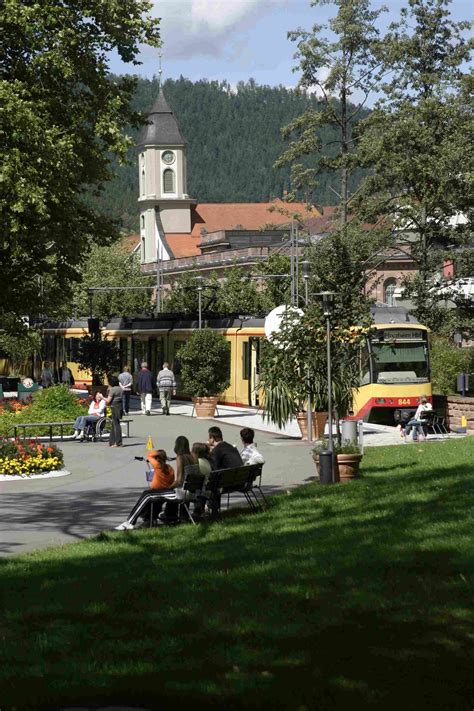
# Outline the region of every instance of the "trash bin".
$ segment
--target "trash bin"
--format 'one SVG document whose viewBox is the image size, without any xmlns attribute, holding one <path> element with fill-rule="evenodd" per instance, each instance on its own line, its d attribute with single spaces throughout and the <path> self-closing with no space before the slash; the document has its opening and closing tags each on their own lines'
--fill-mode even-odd
<svg viewBox="0 0 474 711">
<path fill-rule="evenodd" d="M 341 420 L 341 437 L 342 443 L 349 442 L 358 443 L 358 420 L 350 420 Z"/>
<path fill-rule="evenodd" d="M 319 454 L 319 478 L 320 484 L 325 485 L 334 483 L 334 472 L 333 453 L 328 450 L 322 450 Z"/>
</svg>

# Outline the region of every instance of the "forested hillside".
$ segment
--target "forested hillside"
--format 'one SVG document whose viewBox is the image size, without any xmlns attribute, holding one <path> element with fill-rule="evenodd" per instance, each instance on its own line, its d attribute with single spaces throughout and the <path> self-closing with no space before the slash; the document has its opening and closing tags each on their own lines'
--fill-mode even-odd
<svg viewBox="0 0 474 711">
<path fill-rule="evenodd" d="M 259 202 L 282 196 L 290 187 L 289 168 L 277 170 L 272 166 L 285 147 L 279 130 L 311 105 L 318 106 L 316 98 L 298 94 L 283 87 L 257 86 L 253 80 L 239 83 L 234 90 L 225 82 L 211 82 L 204 80 L 194 83 L 182 77 L 178 80 L 167 80 L 164 84 L 165 97 L 176 116 L 188 144 L 188 194 L 201 202 Z M 118 168 L 118 177 L 107 185 L 100 200 L 101 206 L 107 214 L 120 220 L 125 231 L 136 230 L 138 226 L 138 172 L 136 166 L 136 152 L 133 148 L 130 152 L 132 164 Z M 329 185 L 337 186 L 337 177 L 322 173 L 315 194 L 302 196 L 313 201 L 317 205 L 334 204 L 337 199 Z M 158 80 L 139 79 L 135 102 L 136 108 L 148 112 L 158 93 Z M 327 127 L 321 134 L 322 141 L 329 146 L 337 137 L 333 129 Z M 356 172 L 352 178 L 352 189 L 359 183 L 362 174 Z"/>
</svg>

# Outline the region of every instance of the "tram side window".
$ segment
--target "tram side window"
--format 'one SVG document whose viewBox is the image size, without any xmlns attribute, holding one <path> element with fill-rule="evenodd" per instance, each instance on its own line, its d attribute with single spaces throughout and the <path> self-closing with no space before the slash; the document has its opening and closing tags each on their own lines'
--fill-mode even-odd
<svg viewBox="0 0 474 711">
<path fill-rule="evenodd" d="M 367 345 L 363 344 L 360 348 L 359 353 L 359 369 L 360 385 L 368 385 L 370 382 L 370 373 L 369 354 Z"/>
<path fill-rule="evenodd" d="M 242 360 L 242 380 L 249 380 L 249 342 L 247 341 L 243 343 Z"/>
</svg>

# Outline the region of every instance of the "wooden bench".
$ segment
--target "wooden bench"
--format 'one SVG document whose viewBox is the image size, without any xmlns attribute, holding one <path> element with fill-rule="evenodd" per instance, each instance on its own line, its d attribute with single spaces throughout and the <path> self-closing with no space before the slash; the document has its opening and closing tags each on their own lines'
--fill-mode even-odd
<svg viewBox="0 0 474 711">
<path fill-rule="evenodd" d="M 49 428 L 49 440 L 53 442 L 53 428 L 59 428 L 60 432 L 59 436 L 61 441 L 63 441 L 64 435 L 64 427 L 73 428 L 74 426 L 74 421 L 62 421 L 60 422 L 41 422 L 21 423 L 17 423 L 13 426 L 14 436 L 15 440 L 18 436 L 18 430 L 23 430 L 22 439 L 26 440 L 26 430 L 33 428 L 37 429 L 40 428 Z M 126 433 L 127 439 L 130 435 L 130 427 L 131 419 L 122 419 L 120 423 L 126 426 Z"/>
<path fill-rule="evenodd" d="M 211 471 L 206 484 L 206 491 L 208 494 L 211 511 L 215 515 L 219 514 L 221 497 L 227 495 L 227 509 L 229 506 L 230 496 L 234 494 L 242 495 L 246 500 L 250 508 L 254 511 L 264 508 L 268 504 L 261 488 L 262 464 L 255 464 L 253 465 L 244 465 L 239 467 L 216 470 Z M 257 490 L 261 498 L 257 498 Z"/>
</svg>

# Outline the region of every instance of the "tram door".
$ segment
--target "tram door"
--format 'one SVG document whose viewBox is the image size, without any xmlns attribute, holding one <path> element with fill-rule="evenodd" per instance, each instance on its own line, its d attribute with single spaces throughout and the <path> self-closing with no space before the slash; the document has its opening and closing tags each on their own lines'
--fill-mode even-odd
<svg viewBox="0 0 474 711">
<path fill-rule="evenodd" d="M 248 366 L 247 370 L 248 374 L 248 397 L 249 405 L 256 407 L 259 405 L 260 372 L 260 338 L 256 337 L 250 337 L 249 339 L 247 352 L 248 356 Z"/>
</svg>

